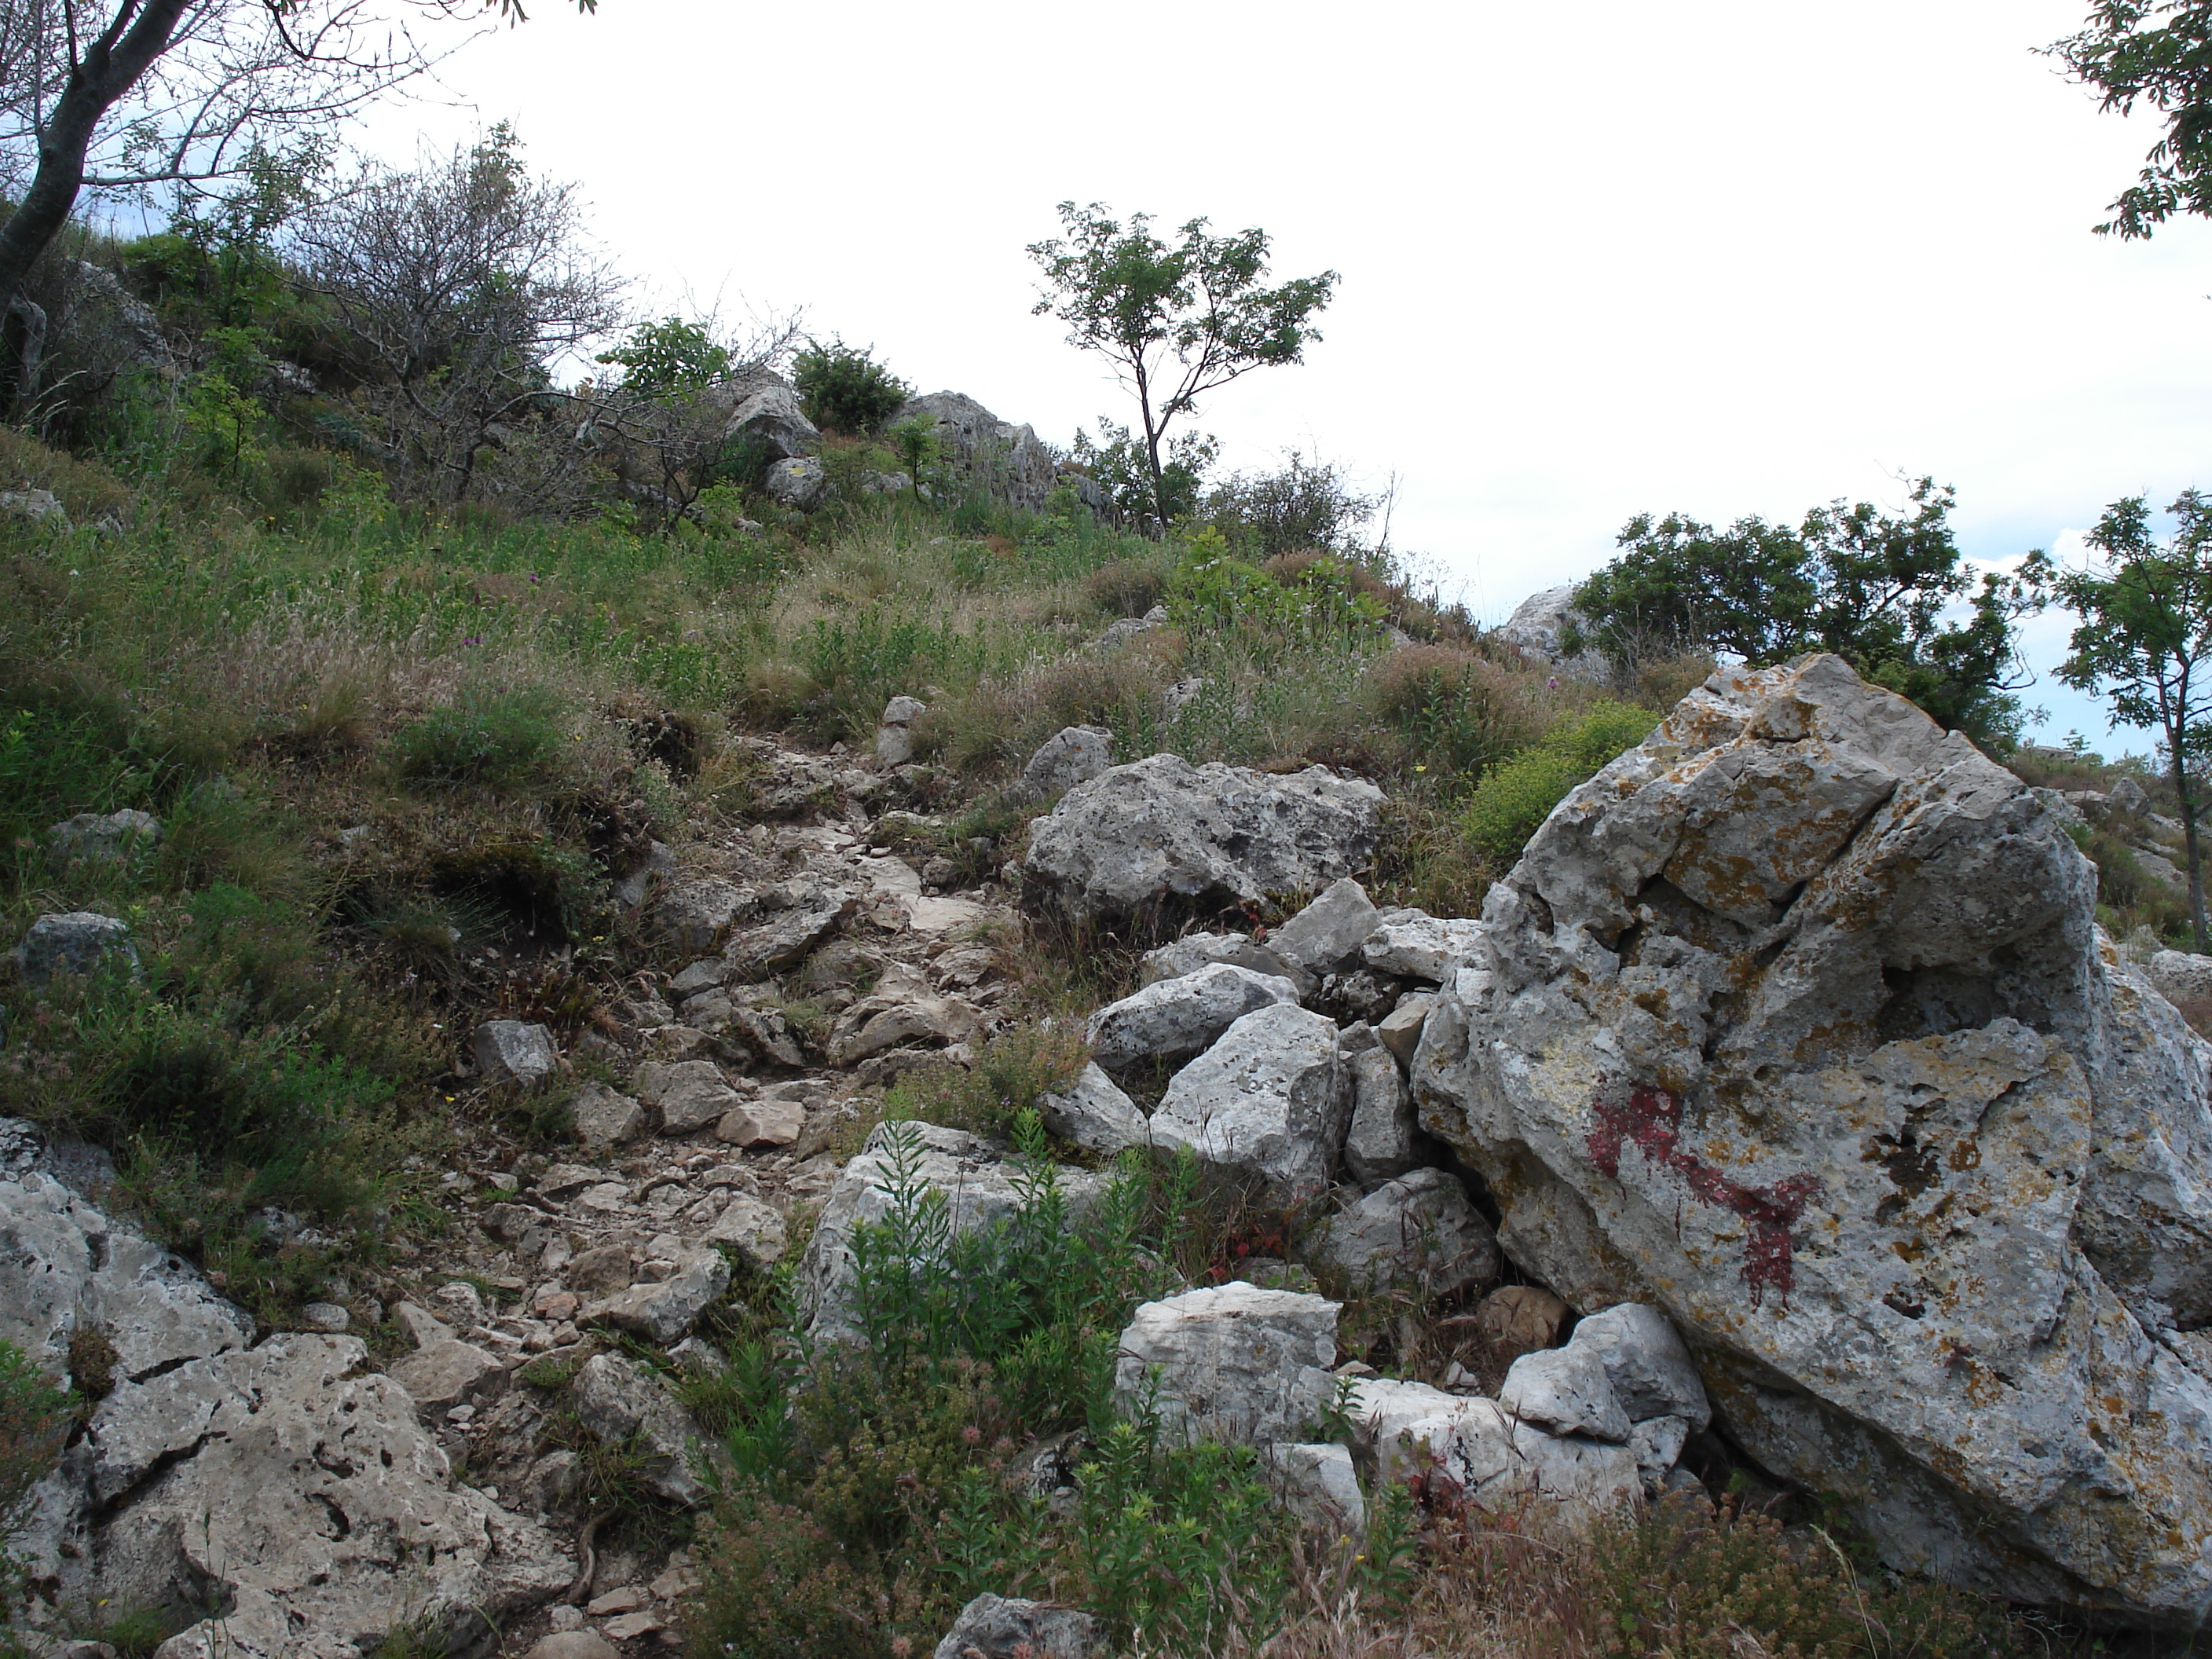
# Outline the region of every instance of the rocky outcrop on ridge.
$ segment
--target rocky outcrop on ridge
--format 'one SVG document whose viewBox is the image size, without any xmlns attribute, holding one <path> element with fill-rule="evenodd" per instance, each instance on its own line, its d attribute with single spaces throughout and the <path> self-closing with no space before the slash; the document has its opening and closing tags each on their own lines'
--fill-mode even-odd
<svg viewBox="0 0 2212 1659">
<path fill-rule="evenodd" d="M 1687 1339 L 1729 1432 L 1769 1469 L 1851 1503 L 1891 1561 L 1996 1593 L 2141 1622 L 2195 1625 L 2212 1606 L 2212 1115 L 2207 1109 L 2207 1047 L 2094 928 L 2093 875 L 2053 803 L 1831 655 L 1777 669 L 1717 673 L 1641 744 L 1565 799 L 1486 901 L 1480 929 L 1428 1016 L 1412 1070 L 1422 1124 L 1482 1174 L 1501 1212 L 1500 1243 L 1518 1264 L 1584 1310 L 1632 1301 L 1662 1308 Z"/>
</svg>

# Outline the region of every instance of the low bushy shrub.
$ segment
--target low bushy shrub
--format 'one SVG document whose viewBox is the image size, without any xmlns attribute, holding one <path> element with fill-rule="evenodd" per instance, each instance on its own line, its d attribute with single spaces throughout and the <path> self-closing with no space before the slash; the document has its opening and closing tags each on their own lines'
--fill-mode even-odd
<svg viewBox="0 0 2212 1659">
<path fill-rule="evenodd" d="M 1817 1529 L 1786 1530 L 1779 1521 L 1754 1510 L 1720 1508 L 1701 1498 L 1665 1500 L 1644 1517 L 1617 1523 L 1595 1542 L 1584 1594 L 1594 1653 L 1615 1659 L 1664 1652 L 1688 1659 L 1739 1659 L 1748 1651 L 1806 1659 L 1982 1659 L 2013 1651 L 2021 1632 L 2007 1630 L 1990 1606 L 1945 1586 L 1875 1572 L 1862 1575 L 1828 1534 Z"/>
<path fill-rule="evenodd" d="M 1024 1114 L 1032 1112 L 1042 1097 L 1070 1085 L 1088 1060 L 1080 1032 L 1071 1022 L 1064 1025 L 1044 1024 L 1008 1031 L 984 1043 L 970 1066 L 939 1068 L 903 1078 L 884 1097 L 884 1114 L 888 1120 L 912 1119 L 998 1137 L 1011 1135 Z"/>
<path fill-rule="evenodd" d="M 1531 747 L 1492 769 L 1475 787 L 1462 819 L 1468 838 L 1502 866 L 1514 863 L 1528 839 L 1561 799 L 1623 751 L 1643 740 L 1655 723 L 1651 712 L 1626 704 L 1602 702 L 1561 726 Z"/>
<path fill-rule="evenodd" d="M 912 396 L 912 387 L 873 359 L 872 348 L 848 346 L 840 337 L 825 343 L 811 340 L 793 358 L 794 382 L 806 413 L 817 424 L 852 436 L 873 433 Z"/>
<path fill-rule="evenodd" d="M 509 690 L 469 688 L 453 704 L 434 710 L 396 732 L 392 741 L 398 772 L 405 778 L 429 785 L 479 784 L 496 788 L 514 788 L 542 781 L 552 774 L 562 747 L 563 713 L 558 699 L 543 688 L 526 687 Z"/>
</svg>

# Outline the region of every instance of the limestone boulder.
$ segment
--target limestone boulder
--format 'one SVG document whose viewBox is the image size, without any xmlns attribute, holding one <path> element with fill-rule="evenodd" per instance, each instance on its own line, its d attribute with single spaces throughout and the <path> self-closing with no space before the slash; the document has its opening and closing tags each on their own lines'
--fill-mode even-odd
<svg viewBox="0 0 2212 1659">
<path fill-rule="evenodd" d="M 1110 769 L 1069 790 L 1050 814 L 1032 826 L 1024 875 L 1034 898 L 1080 917 L 1127 915 L 1169 901 L 1221 895 L 1242 901 L 1318 890 L 1367 866 L 1379 835 L 1382 791 L 1361 780 L 1342 778 L 1318 765 L 1289 776 L 1255 772 L 1216 763 L 1196 768 L 1176 755 L 1160 754 Z"/>
<path fill-rule="evenodd" d="M 1319 985 L 1314 975 L 1245 934 L 1200 932 L 1190 933 L 1146 952 L 1140 961 L 1139 973 L 1139 987 L 1195 973 L 1216 963 L 1227 963 L 1266 975 L 1287 979 L 1295 986 L 1302 1001 Z"/>
<path fill-rule="evenodd" d="M 1112 734 L 1102 727 L 1072 726 L 1062 729 L 1039 746 L 1024 765 L 1021 782 L 1024 792 L 1032 799 L 1042 799 L 1095 778 L 1112 766 Z"/>
<path fill-rule="evenodd" d="M 548 1597 L 574 1571 L 565 1550 L 541 1529 L 453 1480 L 446 1455 L 417 1422 L 415 1401 L 391 1379 L 367 1370 L 365 1345 L 351 1337 L 285 1332 L 250 1347 L 255 1325 L 181 1261 L 115 1222 L 45 1167 L 36 1135 L 9 1120 L 0 1133 L 0 1333 L 49 1376 L 67 1377 L 74 1335 L 93 1333 L 112 1348 L 106 1389 L 58 1466 L 33 1491 L 11 1543 L 33 1576 L 70 1607 L 228 1605 L 226 1617 L 193 1626 L 162 1646 L 164 1659 L 225 1654 L 272 1659 L 303 1654 L 340 1656 L 413 1620 L 436 1641 L 462 1649 L 485 1640 L 493 1621 Z M 404 1554 L 420 1568 L 403 1579 L 391 1566 Z"/>
<path fill-rule="evenodd" d="M 872 1132 L 861 1152 L 838 1173 L 797 1270 L 795 1290 L 800 1313 L 817 1338 L 846 1340 L 858 1335 L 852 1305 L 858 1270 L 852 1247 L 855 1230 L 865 1224 L 880 1225 L 893 1214 L 895 1191 L 903 1182 L 944 1194 L 946 1236 L 958 1236 L 1011 1224 L 1024 1203 L 1011 1151 L 1005 1144 L 981 1135 L 917 1121 L 884 1123 Z M 1090 1172 L 1061 1169 L 1056 1177 L 1072 1212 L 1080 1215 L 1105 1188 L 1105 1178 Z"/>
<path fill-rule="evenodd" d="M 1204 1052 L 1238 1019 L 1263 1008 L 1298 1002 L 1292 982 L 1221 962 L 1179 977 L 1161 980 L 1096 1012 L 1086 1023 L 1085 1034 L 1094 1060 L 1109 1071 L 1124 1071 L 1155 1063 L 1177 1065 Z"/>
<path fill-rule="evenodd" d="M 40 915 L 27 932 L 14 952 L 20 976 L 26 985 L 40 988 L 58 978 L 81 977 L 99 971 L 120 971 L 136 977 L 143 970 L 127 923 L 92 911 Z"/>
<path fill-rule="evenodd" d="M 2172 1000 L 2188 1000 L 2193 1001 L 2212 999 L 2212 957 L 2176 951 L 2160 951 L 2150 956 L 2142 970 L 2160 994 Z"/>
<path fill-rule="evenodd" d="M 1441 983 L 1472 950 L 1480 923 L 1474 921 L 1439 919 L 1418 910 L 1400 908 L 1378 913 L 1374 928 L 1361 944 L 1361 957 L 1367 968 L 1381 975 L 1419 980 L 1431 984 Z"/>
<path fill-rule="evenodd" d="M 1036 1103 L 1041 1120 L 1048 1133 L 1080 1148 L 1110 1158 L 1128 1149 L 1150 1145 L 1150 1132 L 1146 1115 L 1096 1063 L 1089 1063 L 1067 1089 L 1042 1096 Z"/>
<path fill-rule="evenodd" d="M 1107 1634 L 1089 1613 L 1032 1600 L 986 1594 L 972 1599 L 963 1608 L 933 1653 L 937 1659 L 1093 1659 L 1111 1650 Z"/>
<path fill-rule="evenodd" d="M 161 841 L 164 829 L 159 817 L 142 811 L 125 809 L 109 814 L 80 813 L 48 828 L 48 843 L 55 856 L 65 861 L 119 862 L 141 851 L 151 851 Z"/>
<path fill-rule="evenodd" d="M 472 1051 L 478 1075 L 489 1081 L 534 1085 L 551 1075 L 559 1065 L 558 1052 L 550 1029 L 542 1024 L 505 1019 L 484 1022 L 476 1028 L 472 1040 Z"/>
<path fill-rule="evenodd" d="M 769 496 L 779 505 L 809 513 L 826 501 L 829 493 L 829 477 L 821 461 L 811 456 L 797 456 L 776 460 L 768 470 L 763 484 Z"/>
<path fill-rule="evenodd" d="M 1352 1179 L 1364 1185 L 1389 1181 L 1414 1169 L 1419 1160 L 1416 1140 L 1417 1122 L 1409 1089 L 1397 1058 L 1386 1048 L 1379 1045 L 1350 1055 L 1347 1064 L 1352 1080 L 1353 1106 L 1344 1147 L 1345 1168 Z"/>
<path fill-rule="evenodd" d="M 1205 1164 L 1250 1174 L 1279 1196 L 1319 1191 L 1331 1178 L 1342 1146 L 1352 1103 L 1350 1076 L 1334 1021 L 1285 1001 L 1246 1015 L 1231 1024 L 1213 1046 L 1176 1073 L 1149 1122 L 1153 1145 L 1171 1150 L 1188 1146 Z"/>
<path fill-rule="evenodd" d="M 1164 1431 L 1170 1435 L 1250 1445 L 1303 1442 L 1333 1397 L 1338 1304 L 1322 1297 L 1233 1282 L 1139 1305 L 1120 1339 L 1115 1382 L 1115 1397 L 1133 1411 L 1149 1397 L 1155 1401 Z"/>
<path fill-rule="evenodd" d="M 1579 1533 L 1633 1504 L 1643 1487 L 1634 1449 L 1578 1435 L 1554 1435 L 1536 1423 L 1516 1420 L 1498 1401 L 1454 1395 L 1417 1382 L 1370 1378 L 1357 1384 L 1352 1416 L 1382 1480 L 1419 1479 L 1433 1498 L 1452 1498 L 1494 1515 L 1513 1514 L 1524 1522 Z"/>
<path fill-rule="evenodd" d="M 705 1248 L 685 1251 L 677 1261 L 675 1272 L 659 1282 L 633 1285 L 586 1307 L 578 1315 L 579 1324 L 601 1325 L 641 1336 L 665 1346 L 684 1336 L 704 1311 L 727 1289 L 732 1276 L 728 1263 L 717 1249 Z"/>
<path fill-rule="evenodd" d="M 1445 1297 L 1487 1283 L 1496 1276 L 1499 1260 L 1492 1229 L 1473 1206 L 1460 1179 L 1445 1170 L 1423 1168 L 1385 1182 L 1324 1224 L 1309 1259 L 1336 1267 L 1355 1285 L 1370 1290 L 1396 1286 L 1418 1289 L 1432 1297 Z"/>
<path fill-rule="evenodd" d="M 1268 946 L 1278 954 L 1316 975 L 1326 975 L 1352 961 L 1380 921 L 1382 915 L 1358 881 L 1347 876 L 1334 882 L 1268 937 Z"/>
<path fill-rule="evenodd" d="M 893 414 L 890 426 L 917 419 L 929 422 L 938 447 L 939 465 L 955 481 L 957 490 L 974 489 L 1029 511 L 1042 511 L 1058 478 L 1058 461 L 1030 426 L 1004 422 L 970 397 L 951 392 L 940 392 L 912 398 Z"/>
<path fill-rule="evenodd" d="M 715 1462 L 720 1451 L 661 1381 L 628 1358 L 611 1353 L 599 1353 L 586 1361 L 570 1383 L 569 1401 L 584 1429 L 610 1446 L 630 1443 L 642 1456 L 641 1473 L 649 1488 L 658 1495 L 689 1508 L 704 1504 L 709 1491 L 699 1471 Z"/>
<path fill-rule="evenodd" d="M 2094 929 L 2094 875 L 2051 801 L 1831 655 L 1774 669 L 1718 672 L 1642 742 L 1561 802 L 1486 901 L 1480 933 L 1437 994 L 1412 1067 L 1422 1123 L 1483 1176 L 1502 1212 L 1501 1244 L 1527 1271 L 1585 1309 L 1632 1302 L 1662 1310 L 1685 1338 L 1728 1430 L 1771 1471 L 1844 1498 L 1892 1562 L 1990 1592 L 2142 1625 L 2196 1625 L 2212 1607 L 2212 1392 L 2192 1334 L 2212 1319 L 2212 1131 L 2205 1046 Z"/>
<path fill-rule="evenodd" d="M 779 460 L 811 454 L 820 442 L 820 432 L 803 411 L 794 389 L 773 381 L 761 386 L 735 406 L 722 435 L 725 445 L 748 440 L 775 456 Z"/>
</svg>

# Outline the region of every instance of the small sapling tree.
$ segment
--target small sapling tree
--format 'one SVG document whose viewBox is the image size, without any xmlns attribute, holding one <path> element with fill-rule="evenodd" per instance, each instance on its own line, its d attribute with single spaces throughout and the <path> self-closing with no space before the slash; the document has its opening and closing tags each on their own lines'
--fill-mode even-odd
<svg viewBox="0 0 2212 1659">
<path fill-rule="evenodd" d="M 2186 872 L 2195 950 L 2212 950 L 2204 900 L 2194 767 L 2200 767 L 2212 742 L 2206 723 L 2212 719 L 2212 501 L 2191 489 L 2172 503 L 2176 532 L 2162 543 L 2153 532 L 2145 496 L 2131 496 L 2112 504 L 2087 539 L 2105 559 L 2103 565 L 2058 574 L 2052 584 L 2061 601 L 2081 619 L 2071 635 L 2069 655 L 2056 672 L 2062 683 L 2112 699 L 2112 724 L 2159 731 L 2177 793 L 2186 848 Z"/>
<path fill-rule="evenodd" d="M 1256 228 L 1224 237 L 1209 234 L 1204 217 L 1187 222 L 1172 244 L 1154 234 L 1149 215 L 1114 219 L 1102 203 L 1080 208 L 1070 200 L 1057 209 L 1066 234 L 1028 247 L 1047 282 L 1033 313 L 1052 315 L 1069 325 L 1069 343 L 1106 357 L 1138 399 L 1146 466 L 1157 528 L 1163 534 L 1174 513 L 1163 445 L 1172 422 L 1194 411 L 1197 398 L 1255 368 L 1301 362 L 1306 344 L 1320 337 L 1310 319 L 1328 303 L 1339 277 L 1334 270 L 1266 287 L 1269 237 Z"/>
</svg>

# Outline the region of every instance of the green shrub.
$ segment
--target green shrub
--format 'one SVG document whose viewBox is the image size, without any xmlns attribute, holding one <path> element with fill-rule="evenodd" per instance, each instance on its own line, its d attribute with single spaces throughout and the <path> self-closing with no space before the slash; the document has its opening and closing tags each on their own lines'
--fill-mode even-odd
<svg viewBox="0 0 2212 1659">
<path fill-rule="evenodd" d="M 884 1114 L 887 1121 L 917 1119 L 930 1123 L 999 1137 L 1012 1134 L 1023 1115 L 1034 1111 L 1042 1096 L 1067 1087 L 1079 1073 L 1087 1057 L 1079 1031 L 1071 1025 L 1064 1029 L 1047 1025 L 1013 1030 L 989 1040 L 967 1068 L 943 1067 L 907 1076 L 885 1094 Z"/>
<path fill-rule="evenodd" d="M 912 388 L 872 359 L 872 348 L 851 348 L 835 337 L 828 344 L 812 340 L 793 357 L 794 381 L 806 414 L 818 425 L 854 436 L 876 431 L 912 394 Z"/>
<path fill-rule="evenodd" d="M 392 739 L 399 773 L 407 779 L 434 785 L 477 783 L 497 788 L 514 788 L 544 781 L 554 772 L 562 745 L 563 715 L 558 699 L 541 687 L 494 690 L 471 687 L 453 705 L 435 710 L 400 730 Z"/>
<path fill-rule="evenodd" d="M 1006 1221 L 963 1233 L 954 1230 L 945 1194 L 918 1178 L 919 1136 L 894 1129 L 887 1139 L 884 1215 L 854 1231 L 856 1346 L 813 1352 L 775 1328 L 732 1346 L 730 1369 L 692 1399 L 702 1421 L 723 1435 L 734 1467 L 702 1540 L 703 1604 L 698 1651 L 750 1659 L 900 1656 L 938 1638 L 959 1607 L 981 1591 L 1039 1595 L 1090 1608 L 1125 1643 L 1137 1630 L 1186 1653 L 1216 1646 L 1242 1607 L 1269 1620 L 1282 1601 L 1291 1523 L 1270 1499 L 1249 1449 L 1170 1443 L 1149 1410 L 1122 1419 L 1111 1394 L 1117 1337 L 1136 1301 L 1166 1291 L 1190 1241 L 1195 1164 L 1187 1159 L 1160 1174 L 1127 1165 L 1079 1218 L 1066 1203 L 1034 1113 L 1016 1121 L 1018 1206 Z M 1073 1510 L 1054 1510 L 1026 1478 L 1024 1448 L 1070 1432 L 1079 1438 Z M 1003 1069 L 1033 1087 L 1042 1043 L 1002 1054 Z"/>
<path fill-rule="evenodd" d="M 1468 836 L 1488 854 L 1504 865 L 1515 861 L 1530 836 L 1565 796 L 1626 750 L 1642 741 L 1655 723 L 1649 711 L 1619 703 L 1601 703 L 1558 728 L 1528 750 L 1492 769 L 1477 786 L 1462 819 Z"/>
<path fill-rule="evenodd" d="M 2020 1632 L 2006 1630 L 1993 1608 L 1960 1592 L 1926 1581 L 1861 1574 L 1824 1532 L 1785 1530 L 1778 1521 L 1754 1511 L 1717 1510 L 1703 1499 L 1668 1498 L 1643 1518 L 1619 1522 L 1595 1542 L 1593 1578 L 1584 1586 L 1595 1653 L 1609 1659 L 1665 1652 L 1686 1659 L 1736 1659 L 1751 1650 L 1808 1659 L 1975 1659 L 2013 1650 Z"/>
</svg>

